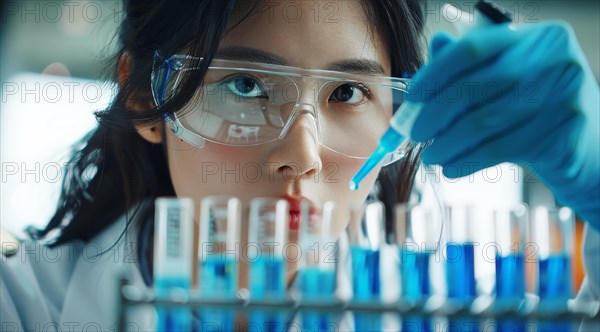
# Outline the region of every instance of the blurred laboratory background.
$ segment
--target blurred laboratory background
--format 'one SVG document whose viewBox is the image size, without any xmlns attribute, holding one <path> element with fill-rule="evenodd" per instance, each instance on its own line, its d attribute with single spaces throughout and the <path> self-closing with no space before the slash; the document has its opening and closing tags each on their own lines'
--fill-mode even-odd
<svg viewBox="0 0 600 332">
<path fill-rule="evenodd" d="M 96 124 L 93 112 L 104 108 L 110 103 L 112 96 L 111 75 L 115 68 L 107 68 L 108 61 L 117 48 L 115 34 L 123 13 L 123 2 L 114 0 L 64 1 L 3 1 L 1 49 L 1 75 L 2 81 L 0 123 L 0 160 L 2 167 L 0 199 L 0 220 L 2 228 L 17 236 L 22 236 L 25 225 L 44 226 L 56 207 L 65 164 L 68 160 L 70 147 Z M 508 204 L 523 201 L 532 205 L 554 205 L 554 199 L 547 189 L 524 170 L 513 165 L 506 164 L 492 170 L 484 171 L 459 181 L 441 181 L 445 199 L 449 202 L 464 202 L 482 205 Z M 496 2 L 508 10 L 517 24 L 533 24 L 540 21 L 560 19 L 569 22 L 573 27 L 597 79 L 600 78 L 600 2 L 592 0 L 558 1 L 501 0 Z M 452 24 L 441 15 L 443 1 L 429 1 L 426 14 L 428 35 L 442 30 L 453 32 Z M 475 1 L 452 1 L 452 5 L 472 13 Z"/>
</svg>

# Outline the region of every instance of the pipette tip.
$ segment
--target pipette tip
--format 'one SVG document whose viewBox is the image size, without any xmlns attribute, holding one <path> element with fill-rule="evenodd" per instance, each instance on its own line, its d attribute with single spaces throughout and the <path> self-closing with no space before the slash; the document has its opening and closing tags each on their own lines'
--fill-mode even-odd
<svg viewBox="0 0 600 332">
<path fill-rule="evenodd" d="M 359 186 L 358 187 L 358 183 L 357 183 L 352 180 L 350 181 L 349 182 L 349 187 L 351 191 L 355 191 L 357 190 Z"/>
</svg>

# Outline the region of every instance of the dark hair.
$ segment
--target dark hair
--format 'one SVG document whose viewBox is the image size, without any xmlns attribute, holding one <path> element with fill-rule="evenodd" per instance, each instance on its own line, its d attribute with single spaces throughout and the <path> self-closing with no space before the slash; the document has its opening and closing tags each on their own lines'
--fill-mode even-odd
<svg viewBox="0 0 600 332">
<path fill-rule="evenodd" d="M 175 5 L 169 0 L 132 0 L 125 3 L 125 14 L 119 32 L 120 49 L 112 60 L 114 66 L 124 55 L 130 59 L 129 75 L 121 85 L 115 99 L 109 108 L 96 114 L 99 126 L 85 137 L 77 147 L 65 175 L 57 210 L 46 227 L 41 230 L 31 228 L 27 231 L 35 239 L 47 238 L 51 231 L 59 234 L 49 244 L 55 245 L 74 240 L 88 241 L 133 207 L 146 199 L 175 195 L 169 174 L 164 144 L 152 144 L 143 139 L 135 130 L 136 125 L 152 125 L 161 121 L 163 112 L 171 113 L 181 108 L 192 98 L 228 27 L 237 22 L 229 22 L 238 2 L 234 0 L 215 0 L 191 1 Z M 370 22 L 370 28 L 377 31 L 385 42 L 392 61 L 392 76 L 401 77 L 405 73 L 414 73 L 422 64 L 423 7 L 417 0 L 364 0 L 361 4 Z M 127 104 L 133 100 L 151 101 L 150 80 L 154 52 L 158 48 L 168 55 L 185 50 L 189 55 L 205 57 L 200 69 L 189 75 L 179 84 L 177 93 L 159 109 L 153 108 L 137 112 L 127 110 Z M 420 149 L 414 149 L 404 161 L 385 167 L 379 175 L 380 198 L 389 209 L 396 202 L 405 201 L 410 190 L 407 186 L 413 177 Z M 260 1 L 245 2 L 253 9 Z M 148 217 L 153 213 L 153 209 L 147 209 Z M 116 80 L 116 68 L 113 73 Z"/>
</svg>

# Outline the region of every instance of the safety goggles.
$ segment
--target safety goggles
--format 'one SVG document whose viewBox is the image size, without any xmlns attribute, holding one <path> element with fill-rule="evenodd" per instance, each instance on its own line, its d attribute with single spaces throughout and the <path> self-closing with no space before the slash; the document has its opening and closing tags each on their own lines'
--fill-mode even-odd
<svg viewBox="0 0 600 332">
<path fill-rule="evenodd" d="M 389 127 L 389 120 L 406 96 L 409 80 L 399 78 L 365 75 L 332 71 L 308 69 L 261 63 L 216 59 L 211 62 L 195 97 L 182 109 L 169 115 L 165 113 L 163 117 L 172 132 L 183 140 L 200 149 L 208 141 L 231 146 L 252 146 L 268 143 L 285 138 L 295 121 L 305 115 L 310 119 L 319 144 L 328 149 L 351 158 L 366 159 L 376 147 L 379 139 Z M 151 79 L 152 92 L 156 104 L 159 108 L 174 95 L 185 76 L 199 69 L 203 59 L 186 55 L 174 55 L 166 58 L 158 50 L 155 55 Z M 403 154 L 401 149 L 385 157 L 384 164 L 398 160 Z"/>
</svg>

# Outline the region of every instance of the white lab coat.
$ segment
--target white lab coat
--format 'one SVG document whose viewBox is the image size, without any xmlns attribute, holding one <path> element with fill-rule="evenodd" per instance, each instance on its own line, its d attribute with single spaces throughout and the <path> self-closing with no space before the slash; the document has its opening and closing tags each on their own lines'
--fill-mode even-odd
<svg viewBox="0 0 600 332">
<path fill-rule="evenodd" d="M 121 236 L 126 227 L 126 218 L 124 216 L 88 243 L 76 242 L 50 249 L 37 243 L 28 243 L 21 247 L 16 255 L 0 262 L 0 331 L 115 331 L 117 327 L 117 278 L 125 273 L 134 285 L 142 288 L 146 287 L 139 269 L 137 250 L 137 235 L 140 229 L 140 220 L 132 220 L 125 235 Z M 586 225 L 584 246 L 583 250 L 585 269 L 587 275 L 574 304 L 585 305 L 600 299 L 600 233 Z M 154 312 L 151 308 L 145 307 L 127 314 L 129 330 L 145 331 L 154 330 Z M 593 327 L 593 322 L 583 322 L 580 331 L 600 331 L 598 324 Z M 100 251 L 106 251 L 103 255 L 97 256 Z M 339 327 L 350 326 L 342 323 Z"/>
<path fill-rule="evenodd" d="M 77 242 L 66 244 L 50 249 L 37 243 L 25 243 L 13 257 L 3 258 L 0 264 L 0 294 L 0 331 L 117 331 L 116 308 L 119 276 L 125 273 L 137 287 L 145 287 L 138 265 L 137 248 L 137 233 L 140 227 L 140 220 L 133 220 L 129 226 L 127 232 L 119 239 L 126 228 L 126 218 L 123 216 L 88 243 Z M 136 316 L 135 320 L 129 323 L 130 330 L 147 331 L 154 329 L 154 314 L 152 310 L 147 310 L 146 314 Z M 97 254 L 102 251 L 106 252 L 101 255 Z"/>
</svg>

